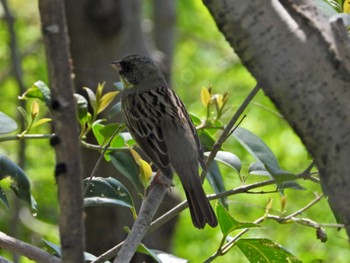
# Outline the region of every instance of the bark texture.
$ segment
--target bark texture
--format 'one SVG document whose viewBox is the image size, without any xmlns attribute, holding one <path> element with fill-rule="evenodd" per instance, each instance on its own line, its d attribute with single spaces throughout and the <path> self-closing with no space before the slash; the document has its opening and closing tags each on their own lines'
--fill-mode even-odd
<svg viewBox="0 0 350 263">
<path fill-rule="evenodd" d="M 255 77 L 267 96 L 272 100 L 302 140 L 309 151 L 314 157 L 320 173 L 321 183 L 334 213 L 346 226 L 347 233 L 350 234 L 350 207 L 347 202 L 350 198 L 350 183 L 348 167 L 350 152 L 350 51 L 349 39 L 345 30 L 338 21 L 332 24 L 322 15 L 311 0 L 268 0 L 237 1 L 227 0 L 203 0 L 213 16 L 219 28 L 247 68 Z"/>
<path fill-rule="evenodd" d="M 49 72 L 49 82 L 51 90 L 51 109 L 53 116 L 53 127 L 56 138 L 50 142 L 55 147 L 56 159 L 55 175 L 58 185 L 58 192 L 60 208 L 60 218 L 59 222 L 61 246 L 62 250 L 62 262 L 71 263 L 76 263 L 83 262 L 84 241 L 83 220 L 82 181 L 81 160 L 78 123 L 76 115 L 76 106 L 73 94 L 75 92 L 73 82 L 71 78 L 72 74 L 71 69 L 71 59 L 69 49 L 69 42 L 66 25 L 64 7 L 64 2 L 57 0 L 39 0 L 39 6 L 43 33 Z"/>
</svg>

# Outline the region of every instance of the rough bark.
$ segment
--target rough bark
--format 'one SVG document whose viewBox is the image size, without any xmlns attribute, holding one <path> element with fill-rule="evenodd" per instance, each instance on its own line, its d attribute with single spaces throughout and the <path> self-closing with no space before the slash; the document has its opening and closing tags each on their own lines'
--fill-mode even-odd
<svg viewBox="0 0 350 263">
<path fill-rule="evenodd" d="M 264 0 L 243 1 L 221 0 L 203 0 L 213 16 L 219 28 L 247 68 L 255 77 L 266 94 L 275 104 L 302 140 L 308 150 L 314 157 L 319 170 L 323 189 L 328 196 L 330 205 L 335 214 L 346 226 L 348 236 L 350 232 L 350 207 L 347 202 L 350 198 L 350 181 L 348 177 L 348 165 L 350 153 L 350 103 L 350 52 L 349 39 L 345 30 L 338 23 L 330 24 L 314 5 L 313 1 L 309 0 L 290 1 Z"/>
<path fill-rule="evenodd" d="M 56 137 L 51 143 L 55 147 L 56 159 L 55 175 L 58 186 L 58 192 L 60 208 L 60 218 L 59 223 L 62 254 L 62 261 L 68 263 L 70 262 L 75 263 L 83 262 L 84 240 L 82 211 L 83 213 L 81 160 L 78 125 L 75 100 L 73 95 L 74 91 L 70 61 L 69 42 L 66 25 L 64 7 L 64 3 L 59 0 L 39 0 L 39 6 L 43 33 L 49 72 L 49 83 L 51 90 L 51 109 L 53 116 L 53 124 Z"/>
</svg>

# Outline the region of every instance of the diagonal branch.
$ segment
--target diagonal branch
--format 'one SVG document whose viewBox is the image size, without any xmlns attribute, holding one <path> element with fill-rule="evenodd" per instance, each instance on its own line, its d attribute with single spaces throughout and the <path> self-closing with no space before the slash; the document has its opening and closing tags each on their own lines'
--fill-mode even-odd
<svg viewBox="0 0 350 263">
<path fill-rule="evenodd" d="M 9 236 L 2 232 L 0 232 L 0 247 L 7 250 L 24 256 L 39 263 L 60 263 L 61 261 L 60 259 L 50 254 L 49 253 L 29 244 Z"/>
</svg>

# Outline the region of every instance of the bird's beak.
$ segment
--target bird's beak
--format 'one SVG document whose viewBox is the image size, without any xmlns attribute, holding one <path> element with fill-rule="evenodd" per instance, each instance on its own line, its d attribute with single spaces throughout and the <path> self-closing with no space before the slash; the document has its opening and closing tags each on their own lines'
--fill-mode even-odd
<svg viewBox="0 0 350 263">
<path fill-rule="evenodd" d="M 120 60 L 116 61 L 113 61 L 109 63 L 113 66 L 112 67 L 119 71 L 121 71 L 122 68 L 121 67 L 120 61 L 121 62 Z"/>
</svg>

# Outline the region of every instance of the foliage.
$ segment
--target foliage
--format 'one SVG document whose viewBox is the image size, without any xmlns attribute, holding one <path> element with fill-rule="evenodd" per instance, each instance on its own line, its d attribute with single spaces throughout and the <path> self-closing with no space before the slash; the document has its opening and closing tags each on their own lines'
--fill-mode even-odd
<svg viewBox="0 0 350 263">
<path fill-rule="evenodd" d="M 318 210 L 304 209 L 314 198 L 313 192 L 320 192 L 319 185 L 314 183 L 317 179 L 317 171 L 310 172 L 307 168 L 309 161 L 303 147 L 266 98 L 261 93 L 245 112 L 248 116 L 241 126 L 234 131 L 222 147 L 209 169 L 207 188 L 211 187 L 216 194 L 233 188 L 233 191 L 220 198 L 216 208 L 220 229 L 206 229 L 205 232 L 197 233 L 189 222 L 189 217 L 182 217 L 175 243 L 175 254 L 183 258 L 190 257 L 199 261 L 204 261 L 212 255 L 223 256 L 224 261 L 244 255 L 246 261 L 255 262 L 267 258 L 281 262 L 290 262 L 310 261 L 316 258 L 332 259 L 332 251 L 336 254 L 342 249 L 334 242 L 336 231 L 330 228 L 328 246 L 332 249 L 324 249 L 326 245 L 314 242 L 314 232 L 320 232 L 321 225 L 309 219 L 319 222 L 334 222 L 329 210 L 323 211 L 328 204 L 317 195 L 315 200 L 320 203 Z M 178 6 L 181 11 L 179 19 L 179 39 L 182 44 L 177 47 L 174 82 L 180 95 L 193 112 L 191 115 L 208 155 L 235 108 L 233 104 L 238 104 L 255 82 L 239 63 L 212 24 L 207 11 L 202 9 L 198 1 L 181 1 Z M 91 178 L 84 180 L 85 190 L 85 205 L 116 205 L 126 207 L 136 216 L 135 204 L 128 191 L 137 191 L 142 197 L 154 174 L 149 165 L 134 149 L 135 143 L 122 123 L 109 124 L 103 119 L 98 119 L 98 114 L 105 110 L 108 105 L 114 104 L 109 113 L 109 117 L 120 111 L 120 104 L 113 101 L 119 91 L 104 93 L 102 84 L 97 87 L 96 93 L 90 88 L 85 88 L 88 99 L 76 94 L 78 116 L 81 127 L 81 145 L 87 148 L 99 151 L 105 161 L 110 161 L 120 173 L 130 181 L 135 189 L 128 189 L 115 179 L 95 177 L 92 173 Z M 17 125 L 10 116 L 15 114 L 9 110 L 15 104 L 10 89 L 6 90 L 4 113 L 0 112 L 1 146 L 12 140 L 33 138 L 33 132 L 39 133 L 44 138 L 52 138 L 45 125 L 49 120 L 42 109 L 50 101 L 49 90 L 44 81 L 36 81 L 46 75 L 42 63 L 33 70 L 40 69 L 40 76 L 32 76 L 31 83 L 36 82 L 19 98 L 30 99 L 31 104 L 27 107 L 19 110 L 26 123 L 25 128 L 13 136 L 8 134 L 17 130 Z M 32 167 L 25 172 L 7 157 L 0 158 L 7 168 L 1 167 L 1 180 L 5 175 L 4 170 L 9 169 L 7 173 L 15 184 L 12 189 L 33 208 L 34 199 L 29 198 L 31 192 L 39 202 L 39 213 L 43 214 L 43 219 L 56 224 L 49 210 L 43 213 L 42 204 L 49 201 L 39 197 L 48 193 L 53 200 L 55 195 L 44 176 L 30 179 L 34 181 L 34 187 L 29 186 L 29 178 L 33 173 L 34 162 L 39 164 L 38 170 L 43 168 L 37 158 L 29 157 Z M 140 246 L 139 250 L 156 258 L 172 256 Z M 5 206 L 11 206 L 6 197 L 9 193 L 0 188 L 0 199 Z M 348 7 L 337 1 L 331 1 L 337 12 L 346 11 Z M 91 132 L 98 143 L 93 146 L 84 140 Z M 5 144 L 6 155 L 11 156 L 15 150 Z M 46 246 L 58 253 L 60 249 L 45 241 Z M 33 144 L 36 157 L 40 151 L 41 145 Z M 184 86 L 193 88 L 191 94 L 185 92 Z M 43 184 L 44 194 L 39 189 L 38 184 Z M 194 9 L 198 17 L 191 16 Z M 311 247 L 316 252 L 310 256 Z M 42 174 L 51 173 L 49 168 Z M 190 236 L 182 233 L 195 232 Z M 20 24 L 22 32 L 26 26 Z M 291 233 L 296 233 L 292 241 Z M 271 184 L 262 184 L 271 180 Z M 288 167 L 286 171 L 280 167 Z M 198 246 L 200 240 L 203 245 Z M 58 243 L 57 236 L 54 242 Z"/>
</svg>

